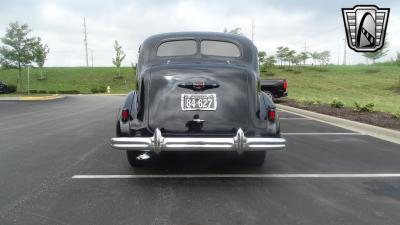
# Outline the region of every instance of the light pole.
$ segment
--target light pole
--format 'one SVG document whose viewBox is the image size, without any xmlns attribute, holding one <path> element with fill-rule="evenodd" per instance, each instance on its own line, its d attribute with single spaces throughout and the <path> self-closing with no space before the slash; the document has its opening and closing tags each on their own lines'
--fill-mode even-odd
<svg viewBox="0 0 400 225">
<path fill-rule="evenodd" d="M 28 71 L 27 75 L 28 81 L 28 95 L 30 95 L 30 68 L 28 65 L 27 71 Z"/>
</svg>

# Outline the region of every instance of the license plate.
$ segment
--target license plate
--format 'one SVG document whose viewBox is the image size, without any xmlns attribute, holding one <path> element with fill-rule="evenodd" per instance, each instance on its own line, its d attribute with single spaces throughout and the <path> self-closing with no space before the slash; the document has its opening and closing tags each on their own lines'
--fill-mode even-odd
<svg viewBox="0 0 400 225">
<path fill-rule="evenodd" d="M 217 101 L 216 94 L 181 94 L 181 106 L 182 110 L 186 111 L 195 110 L 206 110 L 211 111 L 216 110 L 217 106 Z"/>
</svg>

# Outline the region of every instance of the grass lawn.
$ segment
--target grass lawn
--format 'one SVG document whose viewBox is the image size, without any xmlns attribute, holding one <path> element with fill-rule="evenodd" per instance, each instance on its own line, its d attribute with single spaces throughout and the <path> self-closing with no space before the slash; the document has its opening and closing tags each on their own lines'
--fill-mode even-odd
<svg viewBox="0 0 400 225">
<path fill-rule="evenodd" d="M 267 71 L 262 73 L 262 78 L 267 78 L 271 79 L 280 78 L 285 78 L 288 82 L 288 86 L 289 98 L 293 99 L 300 102 L 317 102 L 329 104 L 333 98 L 337 98 L 341 101 L 348 107 L 353 107 L 355 101 L 362 104 L 374 103 L 374 109 L 379 111 L 388 112 L 400 112 L 400 90 L 399 86 L 400 72 L 400 67 L 389 65 L 374 66 L 378 72 L 370 73 L 367 66 L 342 66 L 310 67 L 300 68 L 292 71 L 276 67 L 268 69 Z M 96 88 L 110 86 L 112 93 L 126 93 L 135 87 L 135 81 L 134 70 L 130 67 L 121 68 L 121 73 L 124 79 L 113 79 L 117 74 L 117 69 L 112 67 L 98 67 L 94 68 L 78 67 L 68 67 L 64 68 L 46 68 L 45 71 L 46 80 L 38 80 L 40 73 L 39 69 L 31 69 L 31 76 L 30 89 L 35 90 L 58 91 L 77 90 L 84 94 L 91 93 L 91 88 Z M 16 84 L 17 70 L 0 70 L 0 80 L 4 81 L 8 84 Z M 27 90 L 27 70 L 23 71 L 23 79 L 24 89 Z"/>
<path fill-rule="evenodd" d="M 30 89 L 40 91 L 38 90 L 55 91 L 60 91 L 77 90 L 81 93 L 91 93 L 91 88 L 98 88 L 102 86 L 106 87 L 110 85 L 112 93 L 127 93 L 135 87 L 135 71 L 130 67 L 121 68 L 121 74 L 124 79 L 113 79 L 118 73 L 116 68 L 110 67 L 97 67 L 93 68 L 79 67 L 62 67 L 60 68 L 45 68 L 44 73 L 46 80 L 38 80 L 40 77 L 40 70 L 36 68 L 31 69 L 30 82 Z M 0 80 L 4 81 L 7 84 L 12 84 L 16 85 L 16 79 L 18 72 L 17 70 L 0 70 Z M 26 70 L 24 70 L 22 74 L 22 78 L 24 90 L 27 90 L 28 83 Z"/>
<path fill-rule="evenodd" d="M 353 107 L 355 101 L 362 104 L 372 103 L 375 105 L 374 109 L 378 111 L 389 112 L 400 112 L 400 67 L 386 65 L 384 66 L 377 66 L 373 67 L 379 72 L 368 72 L 368 66 L 329 66 L 321 68 L 313 68 L 309 67 L 297 69 L 293 71 L 290 71 L 276 67 L 268 70 L 262 73 L 262 78 L 266 79 L 285 78 L 288 82 L 288 88 L 289 98 L 302 102 L 313 102 L 330 103 L 333 98 L 337 98 L 345 104 L 345 107 Z M 297 74 L 295 71 L 301 71 Z"/>
</svg>

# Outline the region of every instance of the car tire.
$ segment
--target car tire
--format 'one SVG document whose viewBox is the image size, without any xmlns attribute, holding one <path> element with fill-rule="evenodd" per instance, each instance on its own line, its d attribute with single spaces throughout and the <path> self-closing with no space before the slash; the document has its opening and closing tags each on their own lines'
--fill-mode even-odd
<svg viewBox="0 0 400 225">
<path fill-rule="evenodd" d="M 145 165 L 150 161 L 149 159 L 143 160 L 141 160 L 137 159 L 138 156 L 144 153 L 145 152 L 140 151 L 136 151 L 128 150 L 126 152 L 128 163 L 129 161 L 130 166 L 134 168 L 137 167 L 141 167 Z"/>
<path fill-rule="evenodd" d="M 242 156 L 245 164 L 249 165 L 250 166 L 258 167 L 262 166 L 265 160 L 266 156 L 266 151 L 250 151 L 248 152 L 244 152 Z"/>
</svg>

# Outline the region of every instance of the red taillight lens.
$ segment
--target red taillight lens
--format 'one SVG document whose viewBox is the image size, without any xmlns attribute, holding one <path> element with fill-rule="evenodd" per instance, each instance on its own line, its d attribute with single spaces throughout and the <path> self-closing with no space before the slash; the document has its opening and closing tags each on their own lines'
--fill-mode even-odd
<svg viewBox="0 0 400 225">
<path fill-rule="evenodd" d="M 287 81 L 285 80 L 284 79 L 283 86 L 284 91 L 288 90 L 287 89 Z"/>
<path fill-rule="evenodd" d="M 123 110 L 122 108 L 121 115 L 121 119 L 124 123 L 125 122 L 129 120 L 129 110 L 125 108 Z"/>
<path fill-rule="evenodd" d="M 269 109 L 267 113 L 267 116 L 268 120 L 272 122 L 275 121 L 275 113 L 276 115 L 275 109 Z"/>
</svg>

